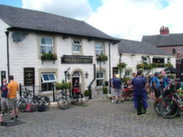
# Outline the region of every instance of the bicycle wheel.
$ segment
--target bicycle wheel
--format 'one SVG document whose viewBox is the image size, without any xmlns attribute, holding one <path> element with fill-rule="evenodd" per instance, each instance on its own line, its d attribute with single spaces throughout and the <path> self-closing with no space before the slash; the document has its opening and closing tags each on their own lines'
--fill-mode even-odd
<svg viewBox="0 0 183 137">
<path fill-rule="evenodd" d="M 158 101 L 154 103 L 154 109 L 155 113 L 159 116 L 161 116 L 160 109 L 161 102 L 159 101 Z"/>
<path fill-rule="evenodd" d="M 19 100 L 18 100 L 17 104 L 19 111 L 24 112 L 27 106 L 27 102 L 25 100 L 21 99 Z"/>
<path fill-rule="evenodd" d="M 50 98 L 46 96 L 40 96 L 40 98 L 44 103 L 46 107 L 46 109 L 48 109 L 50 105 Z"/>
<path fill-rule="evenodd" d="M 66 109 L 70 108 L 70 102 L 66 99 L 63 97 L 61 97 L 57 99 L 57 103 L 59 108 L 62 109 Z"/>
<path fill-rule="evenodd" d="M 176 117 L 179 112 L 179 108 L 177 104 L 174 100 L 170 99 L 163 99 L 163 100 L 160 105 L 160 113 L 163 118 L 167 119 L 171 119 L 175 117 Z"/>
</svg>

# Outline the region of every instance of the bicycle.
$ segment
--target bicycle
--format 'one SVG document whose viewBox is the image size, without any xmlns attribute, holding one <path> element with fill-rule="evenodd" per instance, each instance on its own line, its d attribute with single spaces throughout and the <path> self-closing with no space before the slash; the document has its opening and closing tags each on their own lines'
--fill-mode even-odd
<svg viewBox="0 0 183 137">
<path fill-rule="evenodd" d="M 49 97 L 45 96 L 37 95 L 32 94 L 32 91 L 31 91 L 26 88 L 24 88 L 22 93 L 24 94 L 22 95 L 21 95 L 18 101 L 17 100 L 17 105 L 20 111 L 22 112 L 26 111 L 27 106 L 30 105 L 31 109 L 30 107 L 30 111 L 34 111 L 37 110 L 38 107 L 43 104 L 45 105 L 45 109 L 47 110 L 48 109 L 50 104 L 50 100 Z"/>
<path fill-rule="evenodd" d="M 160 102 L 159 103 L 159 113 L 163 118 L 170 119 L 176 117 L 183 109 L 183 102 L 178 93 L 175 87 L 177 86 L 173 83 L 171 83 L 168 88 L 170 88 L 166 91 L 168 91 L 167 93 L 168 95 L 166 97 L 162 98 Z"/>
<path fill-rule="evenodd" d="M 61 90 L 57 96 L 57 99 L 56 100 L 59 108 L 62 109 L 66 109 L 70 108 L 71 105 L 70 98 L 67 94 L 67 91 L 65 90 Z"/>
</svg>

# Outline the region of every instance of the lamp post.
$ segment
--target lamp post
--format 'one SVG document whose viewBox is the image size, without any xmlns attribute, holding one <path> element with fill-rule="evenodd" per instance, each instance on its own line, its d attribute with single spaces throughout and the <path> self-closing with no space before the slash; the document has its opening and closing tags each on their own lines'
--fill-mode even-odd
<svg viewBox="0 0 183 137">
<path fill-rule="evenodd" d="M 122 54 L 120 54 L 119 61 L 120 64 L 121 62 Z M 122 71 L 120 67 L 119 72 L 120 70 L 119 74 L 120 72 L 120 77 L 121 79 L 121 75 Z"/>
</svg>

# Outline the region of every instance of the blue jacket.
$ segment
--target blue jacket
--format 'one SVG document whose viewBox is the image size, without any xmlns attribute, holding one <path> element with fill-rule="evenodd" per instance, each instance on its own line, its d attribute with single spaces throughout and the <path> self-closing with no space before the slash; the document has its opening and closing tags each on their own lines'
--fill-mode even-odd
<svg viewBox="0 0 183 137">
<path fill-rule="evenodd" d="M 132 83 L 134 90 L 134 95 L 145 95 L 146 93 L 145 87 L 146 83 L 146 79 L 144 77 L 138 76 L 132 79 Z"/>
</svg>

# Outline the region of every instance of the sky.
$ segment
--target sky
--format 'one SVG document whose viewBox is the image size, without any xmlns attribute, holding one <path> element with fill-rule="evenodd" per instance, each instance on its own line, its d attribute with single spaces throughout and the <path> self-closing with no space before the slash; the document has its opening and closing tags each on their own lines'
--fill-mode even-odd
<svg viewBox="0 0 183 137">
<path fill-rule="evenodd" d="M 55 14 L 72 18 L 82 20 L 113 37 L 141 41 L 143 35 L 155 35 L 159 34 L 159 30 L 161 26 L 169 27 L 170 33 L 183 33 L 183 20 L 182 16 L 183 14 L 183 10 L 182 6 L 183 4 L 183 0 L 0 0 L 0 4 L 9 5 L 11 6 L 43 11 Z"/>
</svg>

